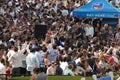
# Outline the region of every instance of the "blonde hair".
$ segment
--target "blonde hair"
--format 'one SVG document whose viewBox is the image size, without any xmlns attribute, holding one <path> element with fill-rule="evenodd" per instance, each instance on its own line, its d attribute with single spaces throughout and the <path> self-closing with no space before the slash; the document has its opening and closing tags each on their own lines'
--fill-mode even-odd
<svg viewBox="0 0 120 80">
<path fill-rule="evenodd" d="M 104 58 L 103 52 L 100 52 L 98 56 L 98 57 L 100 60 Z"/>
</svg>

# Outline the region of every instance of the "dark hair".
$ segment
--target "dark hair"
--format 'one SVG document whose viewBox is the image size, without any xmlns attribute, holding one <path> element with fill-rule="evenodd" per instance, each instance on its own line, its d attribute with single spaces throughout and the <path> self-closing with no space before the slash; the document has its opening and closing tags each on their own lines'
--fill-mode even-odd
<svg viewBox="0 0 120 80">
<path fill-rule="evenodd" d="M 119 33 L 120 29 L 120 27 L 118 30 Z"/>
<path fill-rule="evenodd" d="M 30 52 L 35 52 L 35 50 L 36 49 L 32 48 L 32 44 L 29 45 Z"/>
<path fill-rule="evenodd" d="M 39 68 L 34 68 L 33 71 L 34 73 L 38 74 L 39 72 Z"/>
<path fill-rule="evenodd" d="M 57 45 L 55 44 L 53 44 L 53 49 L 57 49 Z"/>
<path fill-rule="evenodd" d="M 16 52 L 18 51 L 18 47 L 16 45 L 14 48 L 15 53 Z"/>
<path fill-rule="evenodd" d="M 42 67 L 40 67 L 39 70 L 40 72 L 44 72 L 44 68 Z"/>
<path fill-rule="evenodd" d="M 109 53 L 107 54 L 112 55 L 113 54 L 112 50 L 113 52 L 113 49 L 110 49 Z"/>
<path fill-rule="evenodd" d="M 68 68 L 71 69 L 73 68 L 73 65 L 71 64 L 69 64 Z"/>
<path fill-rule="evenodd" d="M 116 51 L 116 56 L 117 54 L 120 58 L 120 51 Z"/>
<path fill-rule="evenodd" d="M 39 45 L 36 49 L 36 51 L 38 51 L 42 49 L 41 45 L 40 47 Z"/>
<path fill-rule="evenodd" d="M 43 52 L 46 52 L 47 50 L 46 46 L 43 46 L 42 48 Z"/>
<path fill-rule="evenodd" d="M 6 60 L 2 59 L 0 61 L 3 65 L 5 65 L 5 61 Z"/>
<path fill-rule="evenodd" d="M 8 50 L 9 49 L 13 48 L 13 45 L 9 44 L 8 46 Z"/>
</svg>

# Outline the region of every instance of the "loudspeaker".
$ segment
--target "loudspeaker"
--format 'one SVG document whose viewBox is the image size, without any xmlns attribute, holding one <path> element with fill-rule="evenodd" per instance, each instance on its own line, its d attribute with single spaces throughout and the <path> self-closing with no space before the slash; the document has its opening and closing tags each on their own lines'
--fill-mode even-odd
<svg viewBox="0 0 120 80">
<path fill-rule="evenodd" d="M 36 38 L 45 38 L 47 31 L 47 25 L 35 25 L 35 27 L 34 34 Z"/>
</svg>

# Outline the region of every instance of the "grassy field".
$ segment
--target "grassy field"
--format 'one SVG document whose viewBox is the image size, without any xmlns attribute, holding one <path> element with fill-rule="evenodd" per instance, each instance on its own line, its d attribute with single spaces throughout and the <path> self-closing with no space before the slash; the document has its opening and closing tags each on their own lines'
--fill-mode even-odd
<svg viewBox="0 0 120 80">
<path fill-rule="evenodd" d="M 80 80 L 81 78 L 81 76 L 49 76 L 48 80 Z M 30 80 L 30 77 L 15 77 L 11 79 L 9 80 Z M 94 80 L 90 77 L 85 77 L 86 80 Z"/>
<path fill-rule="evenodd" d="M 83 77 L 79 76 L 50 76 L 49 75 L 48 80 L 79 80 Z M 30 80 L 30 76 L 27 76 L 23 77 L 16 77 L 9 79 L 12 80 Z M 114 80 L 116 80 L 119 76 L 120 78 L 120 71 L 116 71 L 118 72 L 114 72 Z M 85 77 L 86 80 L 93 80 L 92 77 Z"/>
</svg>

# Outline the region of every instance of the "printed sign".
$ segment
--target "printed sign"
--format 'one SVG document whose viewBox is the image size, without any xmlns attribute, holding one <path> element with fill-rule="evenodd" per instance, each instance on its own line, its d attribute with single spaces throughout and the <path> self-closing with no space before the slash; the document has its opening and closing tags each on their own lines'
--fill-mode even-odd
<svg viewBox="0 0 120 80">
<path fill-rule="evenodd" d="M 103 8 L 103 3 L 101 2 L 99 3 L 94 3 L 93 5 L 93 9 L 96 10 L 102 10 Z"/>
<path fill-rule="evenodd" d="M 98 78 L 97 80 L 111 80 L 111 77 L 109 76 L 105 76 L 107 77 Z"/>
</svg>

